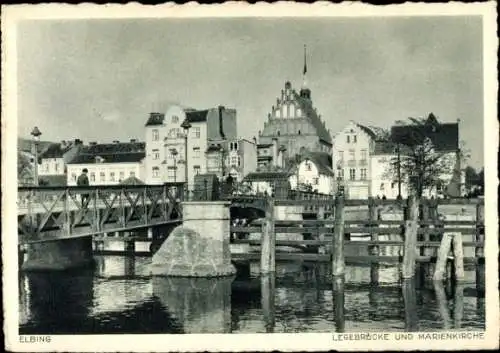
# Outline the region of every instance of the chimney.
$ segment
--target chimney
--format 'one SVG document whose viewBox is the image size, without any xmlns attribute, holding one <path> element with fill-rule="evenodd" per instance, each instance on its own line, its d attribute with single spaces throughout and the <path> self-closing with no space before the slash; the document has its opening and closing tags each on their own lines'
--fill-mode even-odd
<svg viewBox="0 0 500 353">
<path fill-rule="evenodd" d="M 62 140 L 60 144 L 62 148 L 65 148 L 67 146 L 67 142 L 64 140 Z"/>
<path fill-rule="evenodd" d="M 224 140 L 225 138 L 225 136 L 223 128 L 223 112 L 225 109 L 225 107 L 220 105 L 218 108 L 219 116 L 219 130 L 221 138 L 222 139 Z"/>
<path fill-rule="evenodd" d="M 130 139 L 130 143 L 136 143 L 137 141 L 137 139 Z"/>
<path fill-rule="evenodd" d="M 114 139 L 113 144 L 117 144 L 121 142 L 119 140 L 115 140 Z"/>
<path fill-rule="evenodd" d="M 96 141 L 93 141 L 89 142 L 90 147 L 91 146 L 93 146 L 97 145 L 97 142 Z"/>
<path fill-rule="evenodd" d="M 74 141 L 74 145 L 82 145 L 83 143 L 83 141 L 79 139 L 75 139 Z"/>
</svg>

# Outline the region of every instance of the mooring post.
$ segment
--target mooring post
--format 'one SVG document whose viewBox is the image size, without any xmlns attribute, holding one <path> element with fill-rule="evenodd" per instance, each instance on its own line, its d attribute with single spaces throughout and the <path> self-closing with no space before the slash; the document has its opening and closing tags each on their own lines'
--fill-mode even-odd
<svg viewBox="0 0 500 353">
<path fill-rule="evenodd" d="M 336 332 L 341 333 L 345 331 L 345 315 L 344 308 L 345 294 L 344 285 L 345 281 L 344 277 L 335 277 L 332 279 L 333 293 L 333 299 L 334 315 L 336 328 Z"/>
<path fill-rule="evenodd" d="M 125 251 L 127 256 L 131 255 L 132 257 L 135 253 L 135 240 L 125 240 Z"/>
<path fill-rule="evenodd" d="M 377 216 L 377 210 L 376 206 L 375 201 L 373 197 L 369 197 L 368 200 L 368 209 L 370 232 L 371 240 L 376 242 L 378 239 L 378 233 L 372 229 L 378 224 L 376 222 L 378 217 Z M 380 252 L 380 249 L 378 245 L 373 245 L 369 247 L 369 254 L 374 256 L 378 256 Z"/>
<path fill-rule="evenodd" d="M 441 243 L 438 252 L 437 260 L 436 262 L 434 275 L 433 277 L 434 281 L 442 281 L 444 278 L 444 274 L 446 271 L 446 267 L 447 263 L 448 255 L 450 251 L 452 240 L 452 236 L 449 232 L 445 232 L 442 237 Z"/>
<path fill-rule="evenodd" d="M 266 330 L 266 333 L 274 333 L 275 323 L 275 273 L 270 273 L 260 277 L 261 283 L 261 302 Z"/>
<path fill-rule="evenodd" d="M 267 198 L 266 206 L 265 219 L 262 228 L 261 253 L 261 263 L 260 270 L 262 274 L 270 273 L 271 272 L 275 272 L 275 243 L 276 239 L 274 225 L 274 200 L 271 198 Z"/>
<path fill-rule="evenodd" d="M 402 278 L 405 279 L 413 278 L 415 273 L 416 255 L 417 238 L 418 228 L 418 201 L 415 195 L 410 195 L 408 199 L 407 213 L 407 219 L 405 222 L 405 229 L 404 250 L 403 255 Z"/>
<path fill-rule="evenodd" d="M 334 229 L 334 233 L 332 241 L 333 248 L 332 261 L 332 272 L 333 276 L 343 276 L 345 273 L 344 248 L 344 199 L 342 194 L 338 194 L 335 200 L 335 212 Z"/>
<path fill-rule="evenodd" d="M 421 228 L 423 232 L 422 236 L 420 238 L 426 243 L 430 242 L 430 216 L 429 199 L 423 199 L 420 201 L 421 207 L 421 211 L 420 218 L 423 224 L 422 224 Z M 431 278 L 431 265 L 430 261 L 426 263 L 425 262 L 420 264 L 421 275 L 423 279 L 423 285 L 425 285 L 426 280 Z M 434 249 L 428 245 L 420 246 L 420 255 L 427 257 L 430 257 L 434 255 Z"/>
<path fill-rule="evenodd" d="M 458 232 L 453 235 L 453 246 L 454 264 L 454 268 L 455 280 L 459 282 L 465 280 L 464 265 L 464 257 L 462 237 L 462 233 Z"/>
</svg>

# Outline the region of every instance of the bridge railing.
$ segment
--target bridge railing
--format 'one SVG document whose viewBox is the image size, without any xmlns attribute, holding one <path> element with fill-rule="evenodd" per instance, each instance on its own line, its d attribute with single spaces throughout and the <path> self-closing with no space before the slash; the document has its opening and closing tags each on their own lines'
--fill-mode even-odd
<svg viewBox="0 0 500 353">
<path fill-rule="evenodd" d="M 155 222 L 181 218 L 182 214 L 179 202 L 184 198 L 184 183 L 171 183 L 160 185 L 135 185 L 48 187 L 22 187 L 18 189 L 18 227 L 21 234 L 31 238 L 37 238 L 42 232 L 64 230 L 65 235 L 78 234 L 77 230 L 82 228 L 95 232 L 101 232 L 110 224 L 115 228 L 124 228 L 149 224 Z"/>
</svg>

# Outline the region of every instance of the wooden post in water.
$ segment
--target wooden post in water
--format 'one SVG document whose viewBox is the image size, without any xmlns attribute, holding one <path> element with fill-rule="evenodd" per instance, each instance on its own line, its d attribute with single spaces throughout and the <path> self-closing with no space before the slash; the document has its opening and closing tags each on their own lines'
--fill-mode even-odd
<svg viewBox="0 0 500 353">
<path fill-rule="evenodd" d="M 275 272 L 275 243 L 276 239 L 274 225 L 274 200 L 271 198 L 266 198 L 267 204 L 265 215 L 265 219 L 263 223 L 262 229 L 261 252 L 261 262 L 260 271 L 263 275 L 271 272 Z"/>
<path fill-rule="evenodd" d="M 441 281 L 444 279 L 444 275 L 446 271 L 446 267 L 448 256 L 451 247 L 452 239 L 452 235 L 448 232 L 444 232 L 442 238 L 441 243 L 438 251 L 437 262 L 436 260 L 435 270 L 433 278 L 434 281 Z"/>
<path fill-rule="evenodd" d="M 453 248 L 455 271 L 455 280 L 459 282 L 465 280 L 464 263 L 464 257 L 462 237 L 462 233 L 458 232 L 454 234 L 452 241 L 453 241 Z"/>
<path fill-rule="evenodd" d="M 476 206 L 476 242 L 482 242 L 484 243 L 484 222 L 485 218 L 484 211 L 484 204 L 478 203 Z M 483 243 L 483 247 L 479 247 L 481 246 L 475 248 L 475 254 L 476 258 L 485 256 L 484 255 L 484 245 Z"/>
<path fill-rule="evenodd" d="M 417 199 L 414 195 L 410 195 L 408 201 L 407 214 L 408 218 L 405 222 L 405 233 L 404 246 L 403 257 L 402 274 L 402 278 L 405 279 L 413 278 L 415 273 L 416 255 L 417 236 L 418 228 L 418 203 Z"/>
<path fill-rule="evenodd" d="M 429 200 L 425 199 L 426 200 L 421 200 L 421 216 L 420 218 L 424 224 L 421 228 L 424 232 L 421 238 L 424 242 L 430 242 L 430 225 L 428 224 L 430 221 L 430 217 Z M 429 261 L 428 263 L 421 263 L 420 267 L 422 280 L 422 286 L 425 286 L 426 281 L 431 278 L 431 273 L 430 269 L 431 265 Z M 420 246 L 420 255 L 427 257 L 431 257 L 433 254 L 433 248 L 426 246 Z"/>
<path fill-rule="evenodd" d="M 273 333 L 275 326 L 275 273 L 270 273 L 260 277 L 261 283 L 261 302 L 266 330 L 266 333 Z"/>
<path fill-rule="evenodd" d="M 325 206 L 319 206 L 317 214 L 317 220 L 324 220 L 325 218 Z M 318 222 L 317 226 L 318 230 L 317 239 L 324 242 L 325 236 L 324 232 L 323 232 L 319 229 L 326 226 L 323 224 L 319 224 Z M 320 245 L 318 248 L 318 253 L 325 253 L 325 245 Z"/>
<path fill-rule="evenodd" d="M 464 284 L 460 283 L 462 284 L 457 284 L 454 288 L 454 303 L 453 307 L 454 327 L 456 329 L 460 329 L 461 327 L 463 317 L 464 305 Z"/>
<path fill-rule="evenodd" d="M 374 228 L 377 224 L 374 222 L 378 220 L 377 208 L 373 197 L 368 197 L 368 206 L 369 226 Z M 374 285 L 378 284 L 379 278 L 379 265 L 378 261 L 372 261 L 370 265 L 370 276 L 371 284 Z M 380 256 L 380 247 L 377 245 L 372 245 L 368 247 L 368 252 L 370 256 Z M 377 241 L 379 237 L 377 232 L 374 232 L 372 228 L 370 231 L 370 236 L 372 241 Z"/>
<path fill-rule="evenodd" d="M 344 287 L 345 279 L 342 277 L 333 277 L 332 281 L 333 289 L 333 296 L 334 317 L 336 328 L 336 332 L 341 333 L 345 331 L 345 327 L 344 298 L 344 294 L 345 296 Z"/>
<path fill-rule="evenodd" d="M 402 293 L 404 302 L 405 318 L 405 331 L 413 332 L 418 330 L 418 326 L 417 303 L 416 296 L 415 279 L 404 279 L 402 283 Z"/>
<path fill-rule="evenodd" d="M 332 251 L 332 272 L 333 276 L 343 276 L 345 273 L 344 248 L 344 198 L 342 194 L 337 194 L 335 201 L 335 212 L 334 233 L 332 241 L 333 248 Z"/>
<path fill-rule="evenodd" d="M 437 304 L 442 318 L 443 326 L 443 330 L 449 330 L 451 326 L 451 320 L 446 295 L 443 284 L 444 283 L 437 281 L 434 282 L 434 287 L 436 299 Z"/>
</svg>

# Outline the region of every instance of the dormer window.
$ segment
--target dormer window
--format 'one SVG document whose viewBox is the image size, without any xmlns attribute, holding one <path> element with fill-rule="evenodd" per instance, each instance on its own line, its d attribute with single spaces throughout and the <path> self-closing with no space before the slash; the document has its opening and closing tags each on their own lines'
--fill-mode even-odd
<svg viewBox="0 0 500 353">
<path fill-rule="evenodd" d="M 175 124 L 179 122 L 179 117 L 174 115 L 173 117 L 172 115 L 172 123 Z"/>
</svg>

